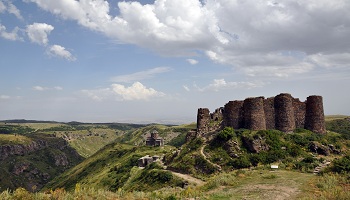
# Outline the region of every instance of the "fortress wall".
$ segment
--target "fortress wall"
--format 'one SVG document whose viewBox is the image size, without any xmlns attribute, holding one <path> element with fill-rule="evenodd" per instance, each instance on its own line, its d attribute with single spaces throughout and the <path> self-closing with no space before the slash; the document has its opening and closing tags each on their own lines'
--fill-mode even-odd
<svg viewBox="0 0 350 200">
<path fill-rule="evenodd" d="M 236 129 L 244 128 L 254 130 L 276 129 L 285 132 L 292 132 L 296 128 L 304 128 L 314 132 L 323 134 L 326 133 L 325 126 L 322 96 L 312 96 L 308 97 L 306 102 L 301 102 L 298 98 L 294 98 L 289 94 L 283 93 L 265 100 L 264 97 L 248 98 L 243 101 L 230 101 L 222 108 L 216 109 L 214 113 L 210 113 L 208 108 L 199 108 L 197 116 L 197 135 L 201 135 L 204 133 L 220 130 L 227 126 Z"/>
<path fill-rule="evenodd" d="M 243 127 L 243 119 L 242 115 L 243 109 L 243 101 L 230 101 L 226 104 L 225 105 L 223 111 L 223 125 L 229 127 L 233 127 L 234 129 L 238 129 Z"/>
<path fill-rule="evenodd" d="M 266 129 L 275 129 L 275 116 L 274 101 L 274 97 L 270 97 L 272 98 L 265 99 L 264 102 L 264 111 L 265 115 Z"/>
<path fill-rule="evenodd" d="M 265 116 L 264 109 L 264 97 L 259 97 L 255 98 L 248 98 L 244 100 L 243 108 L 244 116 L 244 128 L 246 128 L 252 130 L 266 130 Z"/>
<path fill-rule="evenodd" d="M 212 113 L 210 115 L 210 120 L 213 121 L 221 121 L 223 118 L 223 109 L 222 107 L 217 109 Z"/>
<path fill-rule="evenodd" d="M 293 107 L 293 98 L 290 94 L 284 93 L 278 95 L 274 98 L 275 118 L 275 123 L 276 129 L 285 132 L 292 132 L 295 128 L 294 108 Z"/>
<path fill-rule="evenodd" d="M 295 120 L 295 127 L 298 128 L 304 128 L 305 124 L 306 107 L 306 103 L 305 102 L 301 102 L 298 98 L 294 98 L 293 101 L 294 116 Z"/>
<path fill-rule="evenodd" d="M 199 108 L 197 114 L 197 134 L 201 134 L 209 131 L 208 129 L 210 121 L 210 113 L 208 108 Z"/>
<path fill-rule="evenodd" d="M 306 105 L 305 125 L 305 129 L 311 130 L 312 131 L 316 133 L 324 134 L 326 133 L 324 115 L 323 105 L 323 101 L 322 96 L 318 96 L 314 95 L 315 96 L 310 96 L 307 98 Z"/>
</svg>

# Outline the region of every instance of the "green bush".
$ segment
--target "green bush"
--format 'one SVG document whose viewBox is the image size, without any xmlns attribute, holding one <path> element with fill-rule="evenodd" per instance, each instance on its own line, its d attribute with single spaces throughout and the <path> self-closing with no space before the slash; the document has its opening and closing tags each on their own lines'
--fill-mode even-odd
<svg viewBox="0 0 350 200">
<path fill-rule="evenodd" d="M 177 147 L 181 147 L 184 143 L 185 145 L 186 139 L 186 133 L 181 133 L 181 134 L 171 140 L 168 144 L 169 145 L 170 145 Z"/>
<path fill-rule="evenodd" d="M 347 155 L 345 156 L 340 159 L 333 161 L 333 164 L 332 171 L 340 173 L 343 173 L 350 172 L 350 155 Z"/>
<path fill-rule="evenodd" d="M 247 156 L 241 156 L 238 158 L 234 159 L 230 162 L 235 169 L 247 168 L 251 166 L 251 163 Z"/>
<path fill-rule="evenodd" d="M 217 137 L 218 139 L 223 141 L 227 141 L 233 138 L 233 137 L 237 137 L 236 136 L 234 129 L 231 127 L 225 127 L 223 130 L 218 133 Z"/>
<path fill-rule="evenodd" d="M 327 121 L 326 124 L 326 129 L 332 131 L 342 134 L 342 137 L 346 139 L 350 139 L 350 119 L 336 119 L 338 120 Z"/>
</svg>

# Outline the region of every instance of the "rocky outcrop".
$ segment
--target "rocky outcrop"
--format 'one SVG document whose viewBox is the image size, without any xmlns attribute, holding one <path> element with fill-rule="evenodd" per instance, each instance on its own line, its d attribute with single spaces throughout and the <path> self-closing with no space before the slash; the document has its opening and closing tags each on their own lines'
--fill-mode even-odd
<svg viewBox="0 0 350 200">
<path fill-rule="evenodd" d="M 27 171 L 30 165 L 30 163 L 26 162 L 19 162 L 15 164 L 12 170 L 11 170 L 13 174 L 18 175 L 22 174 L 26 169 Z"/>
<path fill-rule="evenodd" d="M 305 102 L 301 102 L 298 98 L 293 98 L 290 94 L 282 93 L 275 97 L 267 98 L 262 97 L 248 98 L 243 101 L 230 101 L 222 108 L 217 109 L 214 113 L 210 113 L 209 109 L 205 108 L 199 108 L 197 116 L 197 135 L 202 135 L 209 132 L 218 131 L 226 127 L 232 127 L 235 129 L 243 128 L 253 130 L 257 130 L 276 129 L 285 132 L 291 132 L 298 128 L 304 128 L 320 134 L 326 134 L 323 106 L 323 101 L 321 96 L 309 96 Z"/>
<path fill-rule="evenodd" d="M 18 156 L 22 156 L 38 150 L 46 148 L 48 146 L 47 142 L 42 140 L 37 140 L 39 141 L 33 141 L 29 144 L 8 145 L 4 145 L 0 146 L 0 161 L 5 159 L 8 157 L 13 155 Z"/>
<path fill-rule="evenodd" d="M 322 155 L 328 156 L 330 155 L 330 151 L 329 147 L 328 147 L 317 142 L 314 141 L 309 144 L 309 150 L 315 153 Z"/>
<path fill-rule="evenodd" d="M 5 173 L 1 176 L 0 185 L 0 191 L 8 189 L 13 190 L 19 187 L 21 187 L 34 192 L 39 190 L 54 177 L 60 174 L 69 168 L 74 166 L 84 159 L 72 148 L 68 144 L 64 139 L 44 134 L 27 134 L 26 137 L 30 138 L 32 142 L 25 144 L 9 144 L 0 146 L 0 170 Z M 2 180 L 6 179 L 6 181 Z"/>
<path fill-rule="evenodd" d="M 232 158 L 237 158 L 241 152 L 241 150 L 238 142 L 233 140 L 228 140 L 228 141 L 224 143 L 223 148 Z"/>
<path fill-rule="evenodd" d="M 64 154 L 54 154 L 53 156 L 55 163 L 56 166 L 68 166 L 69 164 L 69 162 L 67 156 Z"/>
<path fill-rule="evenodd" d="M 243 136 L 242 138 L 244 146 L 251 152 L 254 153 L 258 153 L 262 151 L 268 151 L 270 149 L 264 138 L 260 137 L 262 136 L 255 137 L 257 138 L 252 138 Z"/>
</svg>

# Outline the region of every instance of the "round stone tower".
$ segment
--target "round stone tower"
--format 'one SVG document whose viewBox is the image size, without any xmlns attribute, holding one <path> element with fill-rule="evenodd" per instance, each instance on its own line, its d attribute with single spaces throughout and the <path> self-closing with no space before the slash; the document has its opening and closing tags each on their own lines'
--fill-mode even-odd
<svg viewBox="0 0 350 200">
<path fill-rule="evenodd" d="M 307 129 L 320 134 L 324 134 L 326 133 L 325 124 L 323 102 L 322 96 L 318 96 L 315 95 L 307 97 L 306 104 L 306 108 L 305 125 L 305 129 Z"/>
<path fill-rule="evenodd" d="M 224 107 L 223 112 L 224 126 L 233 127 L 234 129 L 238 129 L 242 127 L 242 121 L 243 123 L 242 115 L 243 101 L 229 101 Z"/>
<path fill-rule="evenodd" d="M 207 132 L 208 132 L 209 125 L 210 121 L 210 112 L 208 108 L 199 108 L 197 114 L 197 134 L 201 134 Z"/>
<path fill-rule="evenodd" d="M 266 126 L 264 110 L 264 97 L 257 97 L 255 98 L 248 98 L 244 100 L 243 108 L 244 116 L 244 128 L 252 130 L 266 130 Z"/>
<path fill-rule="evenodd" d="M 284 93 L 278 95 L 274 98 L 275 116 L 275 125 L 276 129 L 285 132 L 291 132 L 296 128 L 295 126 L 295 122 L 293 104 L 293 98 L 290 94 Z"/>
</svg>

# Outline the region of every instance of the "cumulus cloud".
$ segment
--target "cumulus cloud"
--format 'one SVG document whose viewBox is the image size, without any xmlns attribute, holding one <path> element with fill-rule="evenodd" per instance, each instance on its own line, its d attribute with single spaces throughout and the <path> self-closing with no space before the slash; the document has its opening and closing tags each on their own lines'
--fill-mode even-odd
<svg viewBox="0 0 350 200">
<path fill-rule="evenodd" d="M 48 54 L 52 56 L 60 57 L 70 61 L 75 61 L 76 59 L 69 51 L 65 49 L 66 48 L 59 45 L 52 45 L 48 50 Z"/>
<path fill-rule="evenodd" d="M 159 92 L 152 88 L 148 88 L 143 85 L 143 84 L 139 82 L 135 82 L 134 84 L 129 87 L 119 84 L 112 84 L 112 90 L 122 98 L 122 100 L 149 100 L 150 98 L 159 97 L 165 96 L 165 94 L 161 92 Z"/>
<path fill-rule="evenodd" d="M 209 85 L 202 88 L 200 88 L 197 86 L 195 86 L 198 90 L 202 92 L 205 91 L 217 91 L 229 89 L 236 89 L 241 88 L 250 89 L 258 87 L 261 87 L 265 84 L 261 82 L 228 82 L 223 79 L 214 79 Z"/>
<path fill-rule="evenodd" d="M 136 81 L 141 81 L 141 80 L 153 78 L 155 75 L 168 72 L 172 70 L 172 68 L 168 67 L 157 67 L 155 68 L 154 68 L 147 70 L 134 73 L 125 75 L 116 76 L 112 78 L 111 77 L 111 81 L 116 82 L 123 82 L 128 83 Z"/>
<path fill-rule="evenodd" d="M 195 65 L 199 63 L 197 60 L 193 59 L 187 59 L 187 63 L 188 61 L 191 65 Z"/>
<path fill-rule="evenodd" d="M 1 37 L 8 40 L 17 41 L 21 41 L 24 39 L 22 38 L 18 35 L 18 31 L 21 30 L 17 27 L 15 27 L 11 32 L 7 32 L 6 29 L 6 27 L 1 24 L 0 25 L 0 37 Z"/>
<path fill-rule="evenodd" d="M 27 26 L 26 31 L 29 38 L 31 42 L 46 46 L 48 43 L 48 36 L 54 28 L 53 26 L 45 23 L 34 23 L 32 24 Z"/>
<path fill-rule="evenodd" d="M 194 54 L 200 51 L 205 52 L 208 57 L 216 62 L 233 67 L 250 75 L 258 76 L 261 72 L 265 77 L 264 68 L 272 76 L 284 77 L 296 74 L 309 72 L 319 65 L 312 60 L 320 54 L 326 57 L 333 57 L 343 52 L 349 51 L 350 41 L 348 37 L 350 33 L 350 0 L 288 0 L 282 1 L 248 0 L 244 1 L 236 0 L 208 0 L 204 1 L 196 0 L 157 0 L 152 4 L 143 5 L 135 1 L 123 1 L 118 3 L 119 14 L 115 16 L 110 14 L 110 4 L 104 0 L 71 1 L 67 0 L 26 0 L 35 3 L 41 8 L 65 19 L 74 20 L 83 26 L 102 33 L 121 42 L 133 44 L 150 49 L 162 54 L 175 55 L 183 55 Z M 284 55 L 286 51 L 292 52 L 288 55 Z"/>
<path fill-rule="evenodd" d="M 148 88 L 141 83 L 139 82 L 134 82 L 130 87 L 120 84 L 113 84 L 108 88 L 89 90 L 82 90 L 81 92 L 86 95 L 92 99 L 96 101 L 101 101 L 113 98 L 117 100 L 127 101 L 140 100 L 149 100 L 153 98 L 165 97 L 165 94 L 156 90 L 152 88 Z"/>
</svg>

